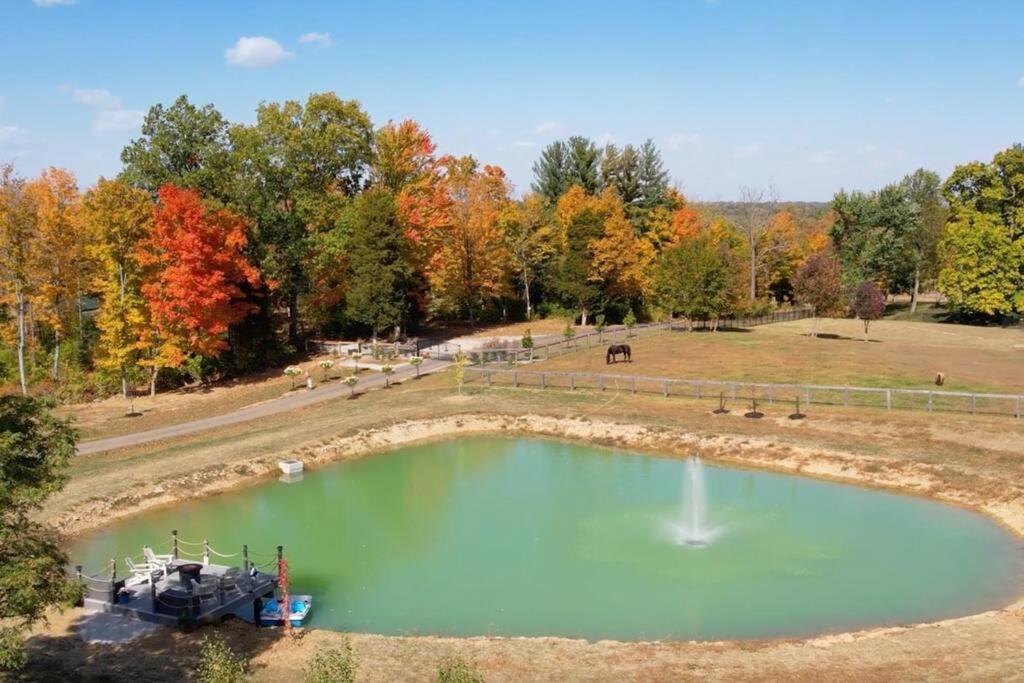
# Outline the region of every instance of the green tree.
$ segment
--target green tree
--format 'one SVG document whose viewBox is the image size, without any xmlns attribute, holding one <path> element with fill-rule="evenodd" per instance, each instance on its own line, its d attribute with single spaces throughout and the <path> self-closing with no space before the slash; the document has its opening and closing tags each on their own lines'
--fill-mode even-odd
<svg viewBox="0 0 1024 683">
<path fill-rule="evenodd" d="M 580 311 L 582 316 L 581 324 L 585 325 L 590 312 L 601 307 L 603 299 L 601 285 L 590 278 L 593 261 L 593 252 L 591 244 L 602 236 L 605 217 L 599 208 L 588 206 L 572 215 L 565 227 L 566 241 L 566 248 L 555 276 L 554 289 L 568 308 Z"/>
<path fill-rule="evenodd" d="M 171 184 L 198 190 L 205 196 L 223 199 L 228 198 L 234 177 L 231 171 L 231 157 L 228 136 L 228 124 L 211 103 L 198 108 L 194 105 L 183 94 L 169 107 L 158 104 L 150 108 L 143 123 L 141 137 L 130 142 L 120 154 L 124 165 L 121 178 L 130 184 L 148 190 L 153 196 L 162 185 Z"/>
<path fill-rule="evenodd" d="M 49 405 L 41 399 L 16 396 L 0 396 L 0 547 L 3 557 L 0 567 L 0 668 L 19 668 L 26 661 L 21 639 L 25 630 L 43 619 L 47 608 L 73 603 L 81 594 L 80 586 L 67 580 L 65 569 L 68 561 L 53 531 L 34 519 L 48 496 L 60 490 L 66 481 L 66 467 L 75 450 L 75 433 L 68 423 L 56 419 L 49 413 Z"/>
<path fill-rule="evenodd" d="M 369 327 L 375 340 L 379 332 L 403 323 L 408 307 L 406 294 L 411 274 L 405 254 L 405 241 L 399 224 L 393 197 L 386 190 L 372 190 L 358 197 L 353 205 L 348 251 L 349 273 L 346 300 L 346 312 L 352 319 Z"/>
<path fill-rule="evenodd" d="M 260 104 L 256 123 L 250 126 L 235 126 L 230 132 L 235 166 L 240 170 L 232 201 L 252 223 L 253 244 L 251 254 L 263 273 L 277 285 L 273 293 L 289 311 L 289 338 L 297 338 L 300 322 L 299 299 L 310 290 L 307 265 L 317 236 L 336 225 L 348 199 L 362 190 L 373 158 L 373 128 L 370 119 L 357 101 L 341 99 L 333 93 L 314 93 L 303 104 L 293 101 Z"/>
<path fill-rule="evenodd" d="M 601 186 L 599 168 L 600 152 L 595 143 L 587 138 L 580 136 L 571 136 L 567 142 L 567 177 L 569 186 L 578 185 L 582 187 L 587 194 L 594 195 L 600 192 Z"/>
<path fill-rule="evenodd" d="M 720 247 L 704 234 L 695 238 L 683 240 L 663 252 L 656 269 L 655 290 L 657 298 L 672 314 L 679 314 L 686 318 L 692 329 L 692 321 L 716 319 L 727 311 L 729 276 L 728 262 Z"/>
<path fill-rule="evenodd" d="M 560 140 L 550 144 L 543 149 L 540 156 L 532 167 L 534 178 L 531 186 L 534 193 L 545 198 L 549 204 L 555 203 L 571 185 L 568 176 L 568 152 L 566 144 Z"/>
<path fill-rule="evenodd" d="M 993 316 L 1024 312 L 1024 146 L 1018 144 L 996 154 L 990 164 L 974 162 L 956 168 L 944 185 L 943 193 L 950 206 L 950 217 L 945 236 L 940 245 L 941 266 L 937 287 L 948 297 L 953 308 L 961 312 Z"/>
<path fill-rule="evenodd" d="M 908 199 L 914 207 L 916 220 L 909 238 L 910 246 L 913 252 L 914 271 L 911 306 L 911 313 L 916 312 L 922 281 L 934 283 L 937 277 L 939 264 L 938 245 L 943 235 L 949 214 L 949 209 L 942 195 L 942 182 L 937 173 L 924 169 L 919 169 L 903 178 L 900 184 Z"/>
</svg>

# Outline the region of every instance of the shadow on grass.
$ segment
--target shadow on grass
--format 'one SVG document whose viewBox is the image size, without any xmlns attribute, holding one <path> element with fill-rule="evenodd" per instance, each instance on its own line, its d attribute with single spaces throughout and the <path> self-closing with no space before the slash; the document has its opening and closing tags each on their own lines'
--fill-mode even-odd
<svg viewBox="0 0 1024 683">
<path fill-rule="evenodd" d="M 78 631 L 87 615 L 83 613 L 75 619 L 68 633 L 59 635 L 44 634 L 32 636 L 27 642 L 28 664 L 21 671 L 4 673 L 10 681 L 41 681 L 48 682 L 85 681 L 175 681 L 192 680 L 199 662 L 202 642 L 206 636 L 223 638 L 233 652 L 251 658 L 266 650 L 285 635 L 278 629 L 257 627 L 237 619 L 230 619 L 217 626 L 203 626 L 190 633 L 163 627 L 126 642 L 112 643 L 86 643 L 78 636 Z"/>
</svg>

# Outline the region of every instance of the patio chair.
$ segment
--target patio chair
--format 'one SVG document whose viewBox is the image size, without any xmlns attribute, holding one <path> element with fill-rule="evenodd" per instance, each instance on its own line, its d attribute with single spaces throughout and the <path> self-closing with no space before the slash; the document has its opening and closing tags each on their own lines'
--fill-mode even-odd
<svg viewBox="0 0 1024 683">
<path fill-rule="evenodd" d="M 156 554 L 148 545 L 143 547 L 143 555 L 146 562 L 152 564 L 165 568 L 173 561 L 174 557 L 170 554 Z"/>
<path fill-rule="evenodd" d="M 132 576 L 130 580 L 133 585 L 141 583 L 151 583 L 163 574 L 163 567 L 147 562 L 136 564 L 132 558 L 126 556 L 125 563 Z"/>
</svg>

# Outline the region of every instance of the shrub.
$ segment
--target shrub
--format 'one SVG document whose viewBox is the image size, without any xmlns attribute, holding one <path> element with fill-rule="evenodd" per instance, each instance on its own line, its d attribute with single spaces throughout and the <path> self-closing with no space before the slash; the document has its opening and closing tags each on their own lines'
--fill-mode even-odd
<svg viewBox="0 0 1024 683">
<path fill-rule="evenodd" d="M 483 683 L 484 679 L 472 664 L 461 658 L 462 657 L 449 657 L 443 660 L 438 668 L 437 683 Z"/>
<path fill-rule="evenodd" d="M 521 342 L 522 348 L 527 349 L 533 348 L 534 342 L 529 328 L 527 328 L 522 338 Z"/>
<path fill-rule="evenodd" d="M 329 372 L 334 364 L 332 360 L 327 359 L 319 361 L 318 365 L 323 371 L 323 381 L 327 381 L 329 377 Z"/>
<path fill-rule="evenodd" d="M 385 386 L 388 387 L 389 385 L 389 379 L 390 375 L 394 372 L 394 368 L 390 365 L 383 365 L 380 370 L 384 374 L 385 378 Z"/>
<path fill-rule="evenodd" d="M 425 359 L 419 356 L 413 356 L 408 359 L 409 364 L 415 368 L 417 379 L 420 375 L 420 367 Z"/>
<path fill-rule="evenodd" d="M 623 324 L 628 328 L 634 327 L 637 323 L 637 319 L 632 309 L 629 309 L 625 315 L 623 319 Z"/>
<path fill-rule="evenodd" d="M 350 644 L 347 640 L 339 647 L 333 647 L 317 650 L 309 659 L 306 669 L 306 680 L 311 683 L 350 683 L 355 680 L 357 665 L 357 660 Z"/>
<path fill-rule="evenodd" d="M 573 327 L 572 323 L 573 321 L 567 318 L 565 327 L 563 330 L 563 335 L 566 340 L 570 340 L 574 338 L 576 333 Z"/>
<path fill-rule="evenodd" d="M 196 671 L 197 679 L 202 683 L 240 683 L 244 681 L 248 665 L 246 659 L 240 655 L 235 655 L 222 638 L 218 637 L 206 637 L 203 641 L 200 652 L 200 661 Z"/>
<path fill-rule="evenodd" d="M 355 374 L 349 376 L 344 379 L 344 383 L 350 388 L 350 396 L 354 396 L 354 389 L 359 380 L 359 379 Z"/>
<path fill-rule="evenodd" d="M 291 382 L 291 388 L 294 389 L 295 387 L 295 379 L 298 375 L 302 374 L 302 369 L 297 366 L 289 366 L 284 369 L 284 374 L 290 378 Z"/>
</svg>

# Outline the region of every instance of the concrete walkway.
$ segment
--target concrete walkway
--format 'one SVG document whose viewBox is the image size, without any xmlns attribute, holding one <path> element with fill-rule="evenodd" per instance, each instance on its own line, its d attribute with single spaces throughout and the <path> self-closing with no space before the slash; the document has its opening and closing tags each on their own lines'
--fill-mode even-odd
<svg viewBox="0 0 1024 683">
<path fill-rule="evenodd" d="M 82 442 L 77 445 L 77 455 L 86 455 L 135 446 L 151 442 L 189 435 L 211 429 L 242 423 L 301 408 L 338 397 L 348 397 L 350 388 L 339 380 L 325 385 L 318 385 L 313 391 L 301 390 L 278 398 L 244 407 L 224 414 L 154 429 L 112 437 Z M 355 389 L 361 392 L 385 384 L 385 376 L 379 372 L 368 376 L 362 376 Z M 427 359 L 420 365 L 420 374 L 427 374 L 441 370 L 449 366 L 450 362 Z M 389 380 L 394 381 L 415 375 L 415 368 L 407 364 L 399 366 Z"/>
</svg>

